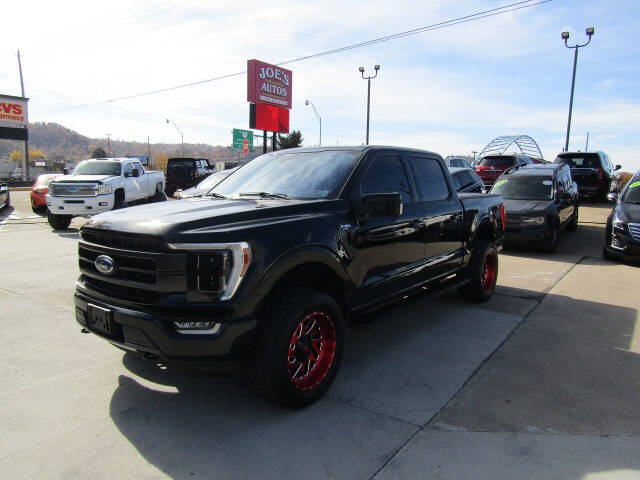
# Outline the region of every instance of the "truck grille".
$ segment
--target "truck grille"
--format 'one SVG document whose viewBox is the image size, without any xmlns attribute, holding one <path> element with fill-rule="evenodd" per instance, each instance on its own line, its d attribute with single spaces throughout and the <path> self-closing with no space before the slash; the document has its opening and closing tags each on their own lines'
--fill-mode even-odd
<svg viewBox="0 0 640 480">
<path fill-rule="evenodd" d="M 86 287 L 108 297 L 147 304 L 151 304 L 168 297 L 170 294 L 162 292 L 158 292 L 127 286 L 110 283 L 87 276 L 83 274 L 82 280 Z"/>
<path fill-rule="evenodd" d="M 108 277 L 111 278 L 152 285 L 156 284 L 156 262 L 151 259 L 120 255 L 109 252 L 108 254 L 113 260 L 116 266 L 115 272 Z M 83 270 L 99 275 L 101 274 L 97 269 L 95 265 L 96 258 L 102 253 L 79 245 L 79 267 Z"/>
<path fill-rule="evenodd" d="M 145 252 L 165 252 L 170 251 L 162 239 L 150 235 L 123 233 L 125 232 L 115 232 L 90 228 L 82 228 L 81 233 L 82 238 L 88 242 L 98 245 L 101 245 L 112 248 L 138 251 Z"/>
<path fill-rule="evenodd" d="M 61 183 L 51 183 L 49 188 L 53 196 L 68 197 L 83 197 L 98 196 L 98 184 L 71 183 L 67 184 Z"/>
<path fill-rule="evenodd" d="M 640 241 L 640 223 L 629 223 L 628 225 L 631 236 L 634 240 L 639 241 Z"/>
</svg>

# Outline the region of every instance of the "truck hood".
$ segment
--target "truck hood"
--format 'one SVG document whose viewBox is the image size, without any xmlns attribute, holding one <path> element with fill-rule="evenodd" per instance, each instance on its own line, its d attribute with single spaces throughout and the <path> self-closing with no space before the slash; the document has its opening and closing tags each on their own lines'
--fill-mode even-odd
<svg viewBox="0 0 640 480">
<path fill-rule="evenodd" d="M 112 178 L 118 178 L 110 175 L 66 175 L 55 178 L 51 183 L 88 183 L 86 182 L 103 183 Z"/>
<path fill-rule="evenodd" d="M 316 221 L 321 217 L 327 217 L 333 211 L 347 207 L 348 202 L 339 200 L 296 200 L 274 199 L 221 199 L 198 197 L 144 205 L 117 210 L 97 215 L 88 222 L 84 227 L 159 236 L 170 242 L 190 242 L 217 241 L 221 237 L 228 240 L 237 231 L 241 237 L 248 229 L 279 224 L 279 228 L 287 228 L 286 223 L 300 221 Z"/>
<path fill-rule="evenodd" d="M 553 201 L 547 200 L 512 200 L 504 199 L 504 205 L 506 214 L 519 215 L 536 214 L 545 212 L 549 207 L 553 205 Z"/>
</svg>

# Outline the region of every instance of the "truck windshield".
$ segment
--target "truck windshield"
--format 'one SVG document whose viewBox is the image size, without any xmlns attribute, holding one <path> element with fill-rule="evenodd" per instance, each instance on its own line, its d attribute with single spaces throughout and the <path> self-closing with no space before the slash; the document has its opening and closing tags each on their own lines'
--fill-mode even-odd
<svg viewBox="0 0 640 480">
<path fill-rule="evenodd" d="M 82 162 L 76 166 L 76 167 L 73 171 L 73 175 L 106 175 L 119 176 L 121 173 L 121 164 L 118 162 L 99 160 L 91 160 Z"/>
<path fill-rule="evenodd" d="M 520 178 L 522 179 L 501 179 L 496 182 L 492 188 L 490 193 L 495 194 L 500 194 L 504 199 L 515 200 L 553 200 L 553 181 L 549 179 L 543 179 L 539 178 L 535 179 L 530 178 L 528 179 Z"/>
<path fill-rule="evenodd" d="M 273 153 L 262 155 L 241 168 L 210 191 L 230 197 L 241 197 L 240 193 L 257 192 L 267 192 L 284 195 L 289 198 L 310 199 L 318 199 L 330 197 L 343 182 L 355 164 L 360 152 L 330 150 L 326 151 L 296 152 L 292 153 Z"/>
</svg>

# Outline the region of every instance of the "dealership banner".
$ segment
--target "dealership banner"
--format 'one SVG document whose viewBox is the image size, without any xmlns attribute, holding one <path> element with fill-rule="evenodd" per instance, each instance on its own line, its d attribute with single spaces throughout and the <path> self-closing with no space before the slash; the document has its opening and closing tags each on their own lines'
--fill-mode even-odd
<svg viewBox="0 0 640 480">
<path fill-rule="evenodd" d="M 292 109 L 292 71 L 273 65 L 253 59 L 248 61 L 247 90 L 247 102 L 258 103 L 273 105 L 281 108 Z"/>
<path fill-rule="evenodd" d="M 0 126 L 12 128 L 27 128 L 27 98 L 4 95 L 0 95 Z"/>
</svg>

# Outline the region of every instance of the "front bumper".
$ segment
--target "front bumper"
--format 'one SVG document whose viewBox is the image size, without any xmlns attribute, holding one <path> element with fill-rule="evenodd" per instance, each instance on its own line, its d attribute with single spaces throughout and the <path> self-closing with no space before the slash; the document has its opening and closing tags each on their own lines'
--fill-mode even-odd
<svg viewBox="0 0 640 480">
<path fill-rule="evenodd" d="M 171 319 L 148 311 L 134 310 L 95 299 L 78 290 L 75 294 L 75 316 L 78 323 L 98 336 L 123 349 L 170 359 L 198 359 L 233 356 L 245 353 L 252 344 L 253 334 L 257 324 L 257 319 L 254 315 L 238 318 L 220 318 L 215 333 L 209 334 L 178 333 L 171 325 Z M 112 312 L 111 334 L 91 328 L 88 323 L 88 305 L 92 305 Z M 185 309 L 184 316 L 196 321 L 201 319 L 189 316 L 189 310 Z M 201 320 L 216 321 L 215 315 Z"/>
<path fill-rule="evenodd" d="M 532 244 L 530 243 L 540 244 L 548 239 L 552 232 L 548 225 L 544 225 L 512 227 L 508 226 L 505 230 L 504 237 L 504 242 L 506 245 L 513 244 Z"/>
<path fill-rule="evenodd" d="M 52 214 L 67 215 L 92 215 L 109 211 L 113 209 L 114 203 L 114 194 L 109 194 L 84 197 L 55 197 L 50 194 L 46 195 L 46 203 L 49 210 Z"/>
<path fill-rule="evenodd" d="M 607 240 L 604 246 L 608 253 L 621 260 L 626 261 L 636 262 L 640 261 L 640 242 L 632 238 L 627 231 L 624 231 L 618 228 L 615 228 L 613 234 L 608 236 Z"/>
</svg>

